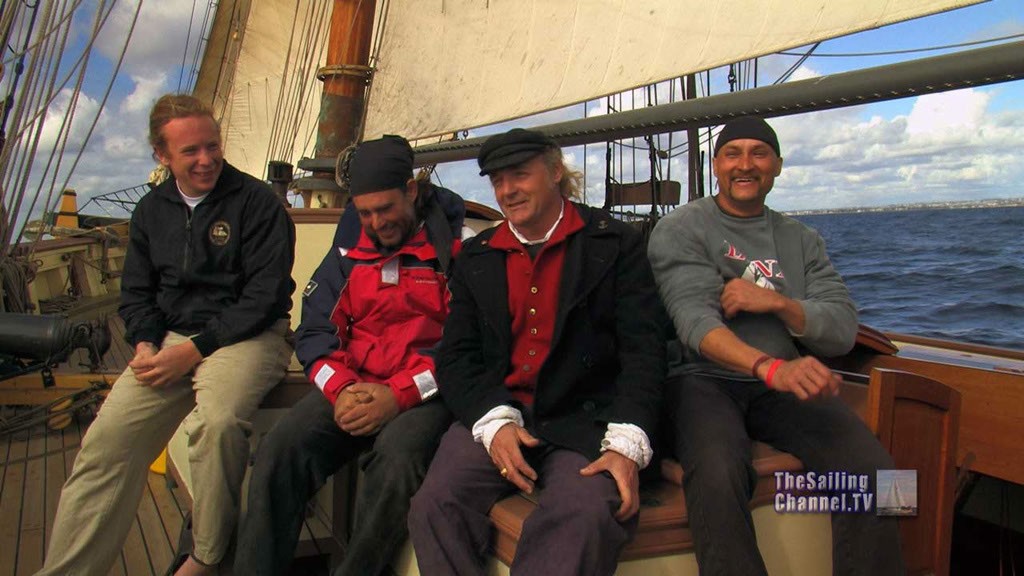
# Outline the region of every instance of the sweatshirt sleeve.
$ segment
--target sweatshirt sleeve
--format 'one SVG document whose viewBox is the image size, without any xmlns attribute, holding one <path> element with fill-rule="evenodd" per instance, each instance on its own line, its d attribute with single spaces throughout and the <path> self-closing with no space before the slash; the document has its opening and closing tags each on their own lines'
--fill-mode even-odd
<svg viewBox="0 0 1024 576">
<path fill-rule="evenodd" d="M 350 307 L 347 302 L 348 294 L 345 289 L 348 279 L 336 249 L 332 248 L 315 272 L 303 291 L 301 323 L 296 333 L 295 353 L 309 380 L 315 384 L 333 404 L 344 388 L 358 380 L 358 374 L 355 368 L 361 359 L 358 347 L 350 346 L 347 340 Z"/>
<path fill-rule="evenodd" d="M 684 207 L 659 221 L 652 233 L 648 246 L 648 255 L 660 296 L 673 323 L 679 340 L 694 351 L 699 351 L 701 342 L 712 329 L 724 326 L 719 298 L 723 288 L 723 280 L 698 232 L 702 227 L 688 223 L 700 214 Z"/>
<path fill-rule="evenodd" d="M 802 344 L 816 354 L 829 357 L 842 355 L 850 351 L 854 345 L 858 326 L 857 311 L 844 282 L 833 266 L 826 252 L 824 240 L 814 230 L 807 230 L 803 238 L 803 248 L 805 255 L 805 297 L 799 300 L 804 309 L 805 319 L 804 333 L 797 337 Z"/>
</svg>

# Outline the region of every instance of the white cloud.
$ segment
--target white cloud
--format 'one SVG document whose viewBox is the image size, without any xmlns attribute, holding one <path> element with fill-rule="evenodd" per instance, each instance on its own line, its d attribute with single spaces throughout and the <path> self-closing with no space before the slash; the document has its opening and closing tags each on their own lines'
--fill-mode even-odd
<svg viewBox="0 0 1024 576">
<path fill-rule="evenodd" d="M 925 95 L 917 98 L 907 119 L 906 131 L 910 136 L 929 140 L 946 140 L 963 138 L 981 126 L 991 94 L 979 90 L 967 89 L 949 92 Z"/>
<path fill-rule="evenodd" d="M 908 115 L 889 118 L 873 116 L 864 121 L 863 111 L 856 108 L 821 112 L 772 120 L 780 138 L 786 164 L 768 203 L 779 209 L 802 209 L 1022 196 L 1016 184 L 1024 175 L 1024 111 L 1016 110 L 994 113 L 989 110 L 990 89 L 967 89 L 953 92 L 917 97 Z"/>
<path fill-rule="evenodd" d="M 65 89 L 58 93 L 52 104 L 45 112 L 42 130 L 40 134 L 37 149 L 42 150 L 51 150 L 66 140 L 66 146 L 74 152 L 81 148 L 89 127 L 99 109 L 99 102 L 85 94 L 79 94 L 73 118 L 65 121 L 72 98 L 73 90 Z M 68 125 L 70 121 L 70 132 Z"/>
<path fill-rule="evenodd" d="M 147 114 L 155 102 L 167 89 L 167 73 L 158 71 L 148 76 L 132 75 L 131 78 L 134 84 L 134 89 L 123 101 L 120 107 L 122 112 Z"/>
<path fill-rule="evenodd" d="M 177 70 L 184 57 L 186 69 L 190 69 L 197 40 L 203 33 L 201 27 L 213 3 L 188 0 L 165 0 L 145 2 L 136 0 L 117 3 L 97 40 L 96 47 L 106 57 L 116 61 L 124 46 L 125 38 L 137 11 L 138 12 L 123 69 L 128 73 L 152 76 L 155 71 Z M 189 53 L 185 54 L 186 38 L 189 38 Z M 190 17 L 192 26 L 189 32 Z"/>
</svg>

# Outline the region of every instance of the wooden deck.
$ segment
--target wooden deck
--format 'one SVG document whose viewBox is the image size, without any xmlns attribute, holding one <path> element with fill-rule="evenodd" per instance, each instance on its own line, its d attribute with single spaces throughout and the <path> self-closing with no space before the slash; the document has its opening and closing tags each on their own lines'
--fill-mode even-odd
<svg viewBox="0 0 1024 576">
<path fill-rule="evenodd" d="M 33 574 L 41 568 L 49 540 L 61 488 L 70 472 L 86 427 L 76 420 L 64 430 L 54 431 L 41 424 L 30 429 L 0 437 L 0 576 L 20 576 Z M 189 505 L 189 498 L 183 489 L 169 485 L 163 475 L 151 473 L 133 525 L 120 556 L 109 574 L 113 576 L 162 575 L 171 562 L 184 514 Z M 15 409 L 2 406 L 0 415 L 11 416 Z"/>
</svg>

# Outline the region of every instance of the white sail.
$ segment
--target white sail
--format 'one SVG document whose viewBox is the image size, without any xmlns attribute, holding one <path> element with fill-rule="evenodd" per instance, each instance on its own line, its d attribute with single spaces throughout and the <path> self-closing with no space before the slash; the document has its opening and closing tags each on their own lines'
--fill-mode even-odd
<svg viewBox="0 0 1024 576">
<path fill-rule="evenodd" d="M 749 0 L 727 3 L 687 0 L 391 0 L 370 96 L 365 138 L 393 132 L 415 138 L 439 135 L 529 115 L 691 73 L 932 13 L 973 4 L 980 0 Z"/>
<path fill-rule="evenodd" d="M 197 96 L 213 104 L 215 114 L 221 122 L 226 159 L 240 169 L 258 176 L 266 176 L 267 160 L 281 160 L 293 163 L 303 156 L 312 156 L 323 84 L 316 80 L 316 71 L 323 64 L 327 51 L 332 3 L 322 0 L 221 0 L 209 38 L 195 90 Z"/>
<path fill-rule="evenodd" d="M 908 505 L 900 489 L 897 481 L 894 478 L 890 485 L 890 488 L 887 495 L 886 503 L 888 507 L 895 508 L 902 508 Z"/>
</svg>

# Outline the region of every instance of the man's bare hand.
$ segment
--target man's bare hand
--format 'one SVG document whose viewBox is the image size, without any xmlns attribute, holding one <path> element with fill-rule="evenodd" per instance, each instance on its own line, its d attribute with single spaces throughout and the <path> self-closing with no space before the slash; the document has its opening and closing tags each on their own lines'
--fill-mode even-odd
<svg viewBox="0 0 1024 576">
<path fill-rule="evenodd" d="M 538 476 L 534 469 L 527 463 L 523 455 L 521 446 L 534 447 L 539 446 L 540 440 L 534 437 L 524 428 L 514 423 L 510 423 L 501 427 L 491 440 L 489 454 L 495 466 L 507 480 L 526 493 L 532 493 L 536 481 Z"/>
<path fill-rule="evenodd" d="M 360 404 L 371 402 L 372 398 L 368 393 L 357 388 L 353 391 L 352 387 L 355 383 L 343 389 L 336 400 L 334 406 L 334 420 L 340 426 L 340 422 L 343 416 L 352 408 Z"/>
<path fill-rule="evenodd" d="M 802 401 L 821 396 L 833 396 L 838 394 L 841 377 L 833 372 L 814 357 L 806 356 L 794 360 L 783 362 L 777 369 L 772 379 L 772 388 L 781 391 L 792 392 Z M 762 366 L 761 371 L 766 370 Z"/>
<path fill-rule="evenodd" d="M 129 364 L 138 381 L 149 387 L 163 387 L 177 381 L 194 369 L 202 360 L 202 356 L 191 340 L 186 341 L 160 350 L 153 354 L 155 346 L 148 343 L 139 343 L 136 348 L 136 355 Z M 146 350 L 147 345 L 150 349 Z"/>
<path fill-rule="evenodd" d="M 783 307 L 782 295 L 773 290 L 761 287 L 749 281 L 739 278 L 734 278 L 726 283 L 720 296 L 720 300 L 724 316 L 729 319 L 735 317 L 739 312 L 762 313 L 774 313 Z"/>
<path fill-rule="evenodd" d="M 386 424 L 399 414 L 399 406 L 393 392 L 389 386 L 381 384 L 366 382 L 357 382 L 346 387 L 339 397 L 339 401 L 347 394 L 352 403 L 339 417 L 338 401 L 335 405 L 335 419 L 341 429 L 355 436 L 366 436 L 376 433 Z"/>
<path fill-rule="evenodd" d="M 616 483 L 622 502 L 615 515 L 616 519 L 621 522 L 628 519 L 638 512 L 640 506 L 639 485 L 639 468 L 635 461 L 615 451 L 607 450 L 599 458 L 580 470 L 580 474 L 584 476 L 593 476 L 605 471 L 611 474 Z"/>
<path fill-rule="evenodd" d="M 129 363 L 129 365 L 136 377 L 141 383 L 141 377 L 152 369 L 151 364 L 146 361 L 154 356 L 159 352 L 159 348 L 154 343 L 148 342 L 139 342 L 135 347 L 135 355 Z"/>
</svg>

